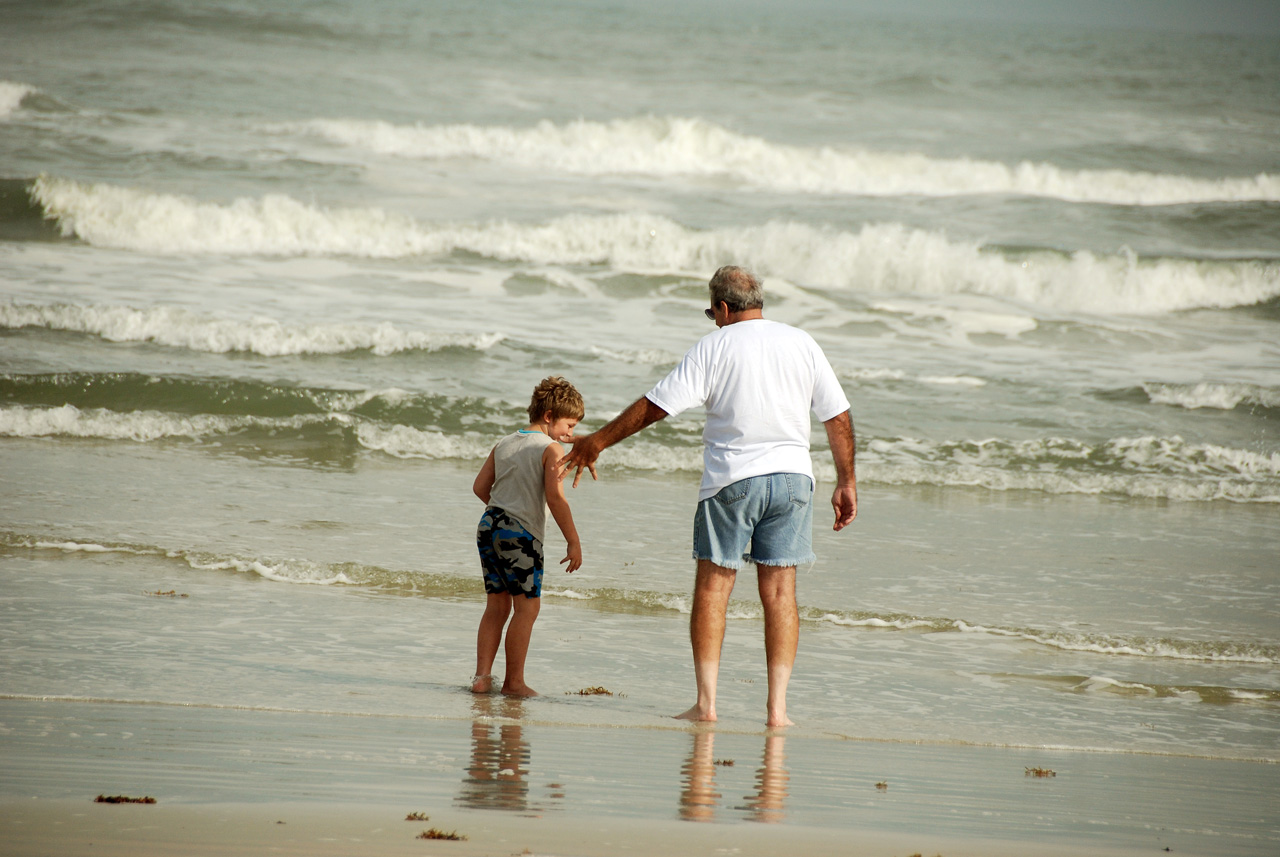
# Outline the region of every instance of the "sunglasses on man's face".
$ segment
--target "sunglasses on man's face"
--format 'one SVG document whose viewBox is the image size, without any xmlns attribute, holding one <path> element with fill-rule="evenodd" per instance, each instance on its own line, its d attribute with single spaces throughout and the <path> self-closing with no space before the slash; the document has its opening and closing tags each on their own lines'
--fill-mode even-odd
<svg viewBox="0 0 1280 857">
<path fill-rule="evenodd" d="M 703 311 L 709 320 L 715 320 L 715 310 L 712 308 L 708 308 Z"/>
</svg>

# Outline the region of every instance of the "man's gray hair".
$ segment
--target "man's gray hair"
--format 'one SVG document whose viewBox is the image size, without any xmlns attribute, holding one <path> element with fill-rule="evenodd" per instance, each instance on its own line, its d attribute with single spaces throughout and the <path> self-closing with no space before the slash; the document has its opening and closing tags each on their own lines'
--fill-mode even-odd
<svg viewBox="0 0 1280 857">
<path fill-rule="evenodd" d="M 729 265 L 718 269 L 709 282 L 709 286 L 712 305 L 716 306 L 722 301 L 726 303 L 731 312 L 738 312 L 751 309 L 764 309 L 764 294 L 762 286 L 758 278 L 748 270 L 739 266 Z"/>
</svg>

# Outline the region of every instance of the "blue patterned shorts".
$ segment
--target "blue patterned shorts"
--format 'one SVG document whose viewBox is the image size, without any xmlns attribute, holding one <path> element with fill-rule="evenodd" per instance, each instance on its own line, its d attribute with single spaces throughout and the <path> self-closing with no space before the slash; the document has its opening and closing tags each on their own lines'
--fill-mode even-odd
<svg viewBox="0 0 1280 857">
<path fill-rule="evenodd" d="M 484 512 L 477 528 L 477 543 L 484 577 L 485 591 L 490 594 L 508 593 L 514 596 L 523 595 L 527 598 L 540 598 L 544 567 L 542 543 L 525 530 L 519 522 L 500 508 L 490 506 Z"/>
</svg>

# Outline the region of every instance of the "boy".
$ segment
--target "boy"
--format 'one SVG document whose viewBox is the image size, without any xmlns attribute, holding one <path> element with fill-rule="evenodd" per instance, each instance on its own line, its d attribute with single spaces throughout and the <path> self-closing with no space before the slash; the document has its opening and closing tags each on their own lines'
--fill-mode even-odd
<svg viewBox="0 0 1280 857">
<path fill-rule="evenodd" d="M 563 489 L 558 462 L 564 451 L 558 442 L 568 442 L 584 413 L 583 399 L 573 385 L 559 376 L 545 378 L 534 390 L 528 410 L 530 425 L 498 441 L 475 479 L 473 491 L 487 506 L 477 529 L 477 543 L 484 575 L 487 605 L 478 630 L 476 673 L 470 686 L 473 693 L 491 692 L 494 678 L 491 672 L 508 617 L 515 613 L 506 629 L 504 695 L 527 697 L 538 695 L 524 682 L 524 669 L 532 628 L 539 612 L 544 559 L 541 545 L 548 507 L 567 542 L 566 571 L 572 573 L 583 564 L 580 542 Z"/>
</svg>

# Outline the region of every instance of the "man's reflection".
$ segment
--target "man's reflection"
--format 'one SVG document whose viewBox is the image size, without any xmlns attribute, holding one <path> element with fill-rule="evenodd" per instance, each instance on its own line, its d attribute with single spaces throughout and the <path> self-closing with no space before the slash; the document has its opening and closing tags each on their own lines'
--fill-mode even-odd
<svg viewBox="0 0 1280 857">
<path fill-rule="evenodd" d="M 523 716 L 523 700 L 519 698 L 481 694 L 473 698 L 472 747 L 470 763 L 456 803 L 471 808 L 525 811 L 530 808 L 527 779 L 531 755 L 528 743 L 523 738 L 521 725 L 517 722 L 493 722 L 487 718 L 501 718 L 517 721 Z"/>
<path fill-rule="evenodd" d="M 785 804 L 788 793 L 789 775 L 785 767 L 784 735 L 768 735 L 765 739 L 762 764 L 756 773 L 756 794 L 745 796 L 747 802 L 748 820 L 773 823 L 783 820 L 785 813 Z"/>
<path fill-rule="evenodd" d="M 682 786 L 679 811 L 680 818 L 693 821 L 713 821 L 716 815 L 721 795 L 716 789 L 715 780 L 717 769 L 723 765 L 732 764 L 731 760 L 719 760 L 714 757 L 715 732 L 694 732 L 691 752 L 682 769 Z M 788 795 L 789 775 L 785 767 L 785 735 L 767 735 L 765 739 L 761 766 L 755 772 L 756 791 L 744 797 L 745 803 L 735 808 L 744 811 L 748 820 L 772 823 L 782 821 L 785 816 L 785 805 Z"/>
<path fill-rule="evenodd" d="M 714 783 L 716 765 L 713 754 L 714 744 L 714 732 L 696 732 L 693 736 L 693 746 L 689 757 L 682 769 L 683 783 L 680 799 L 680 818 L 693 821 L 710 821 L 714 819 L 716 807 L 721 794 L 715 790 Z"/>
</svg>

